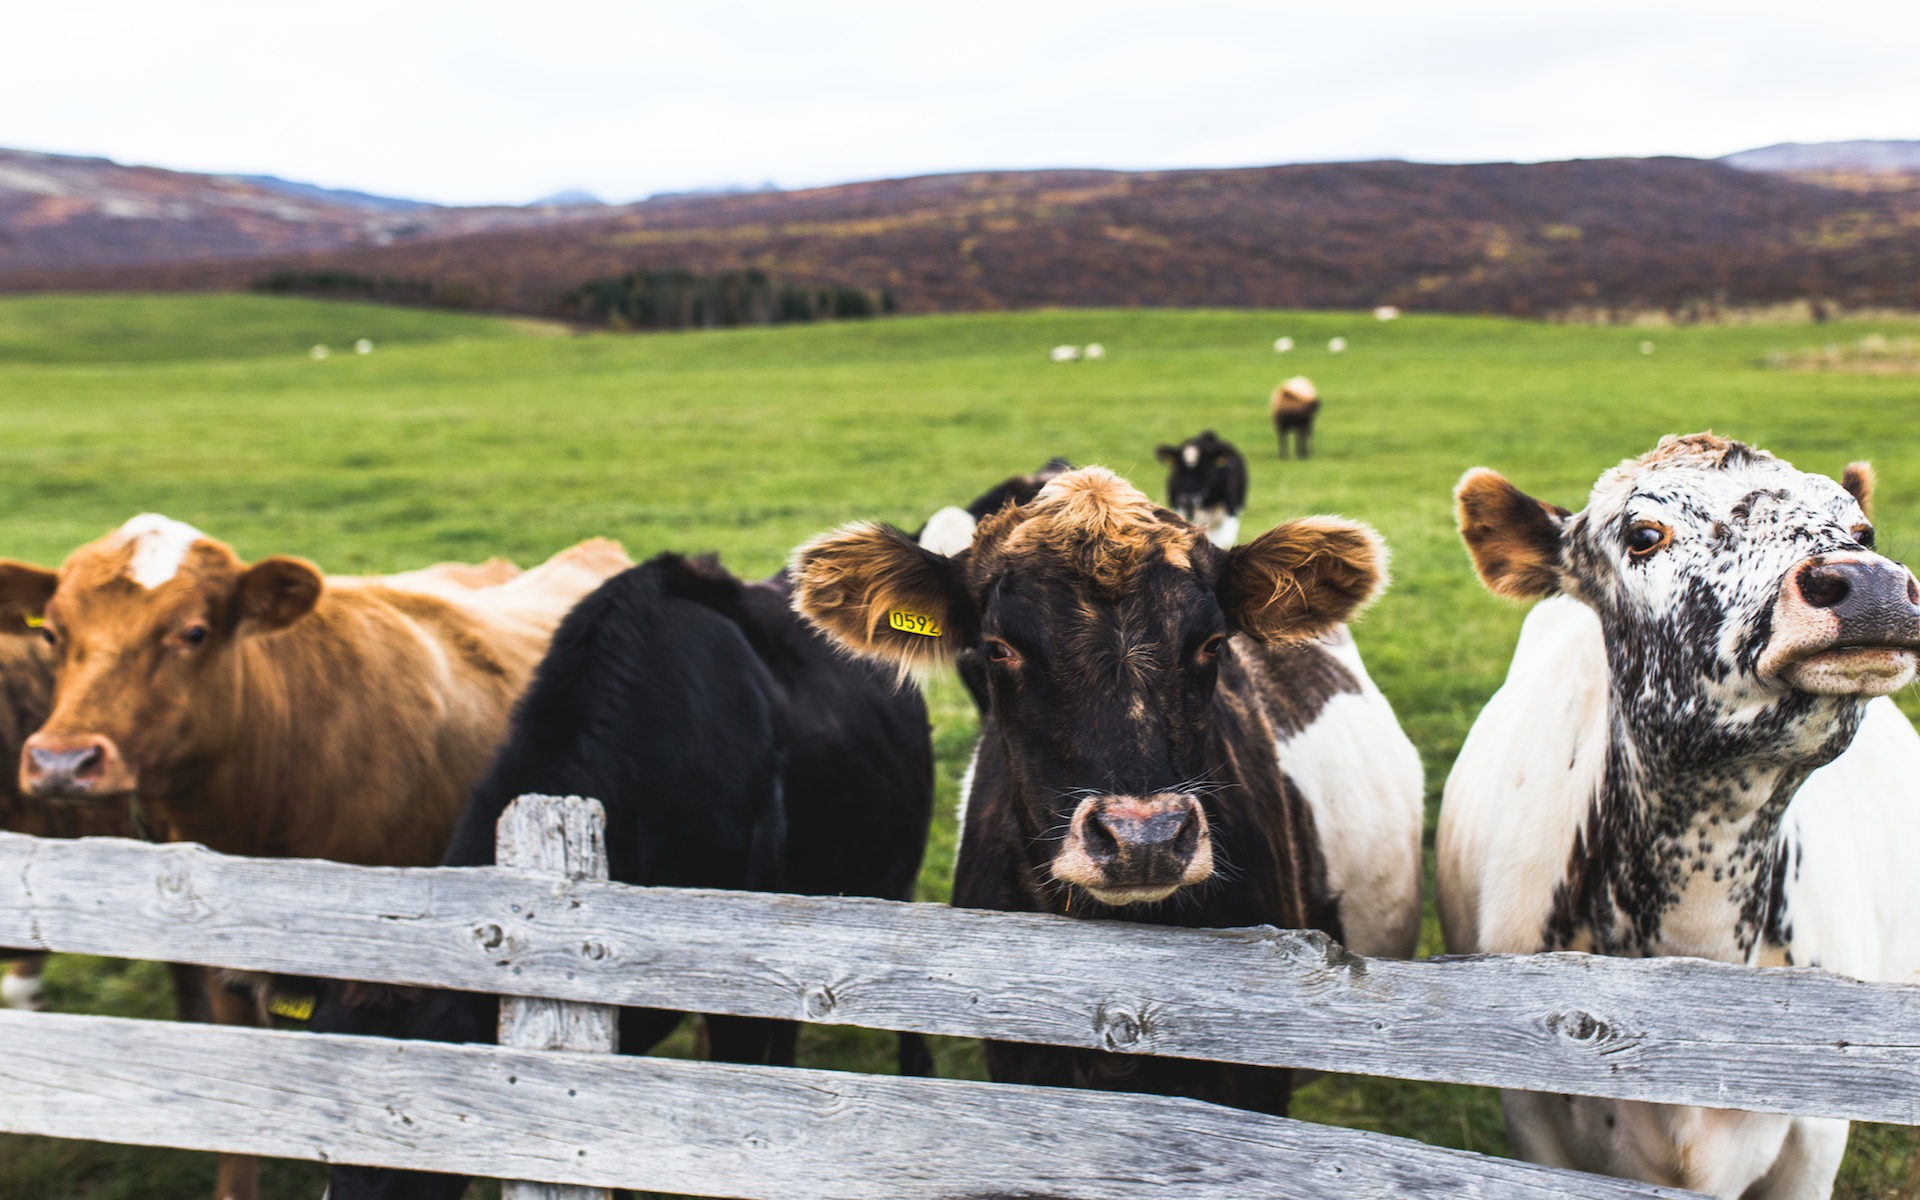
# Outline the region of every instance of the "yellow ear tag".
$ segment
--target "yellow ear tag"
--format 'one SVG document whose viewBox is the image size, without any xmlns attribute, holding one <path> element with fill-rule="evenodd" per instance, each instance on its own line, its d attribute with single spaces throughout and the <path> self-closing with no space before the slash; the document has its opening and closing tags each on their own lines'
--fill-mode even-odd
<svg viewBox="0 0 1920 1200">
<path fill-rule="evenodd" d="M 286 994 L 282 993 L 273 996 L 269 1004 L 269 1011 L 273 1014 L 296 1021 L 306 1021 L 310 1019 L 316 1006 L 316 998 L 312 996 Z"/>
<path fill-rule="evenodd" d="M 44 615 L 39 616 L 29 616 L 25 617 L 25 624 L 30 628 L 43 628 L 46 622 Z"/>
<path fill-rule="evenodd" d="M 888 622 L 891 628 L 902 632 L 937 638 L 942 636 L 942 629 L 933 617 L 904 610 L 891 610 L 888 615 Z"/>
</svg>

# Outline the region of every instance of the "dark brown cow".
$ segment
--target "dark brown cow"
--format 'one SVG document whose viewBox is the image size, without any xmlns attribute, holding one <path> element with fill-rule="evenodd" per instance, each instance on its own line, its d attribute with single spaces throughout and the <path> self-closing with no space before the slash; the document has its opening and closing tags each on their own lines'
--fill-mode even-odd
<svg viewBox="0 0 1920 1200">
<path fill-rule="evenodd" d="M 953 899 L 960 906 L 1203 927 L 1267 924 L 1324 929 L 1364 954 L 1411 954 L 1419 925 L 1421 778 L 1417 754 L 1363 668 L 1343 623 L 1384 584 L 1384 549 L 1366 527 L 1327 516 L 1288 522 L 1229 552 L 1104 469 L 1062 474 L 1029 503 L 985 517 L 967 548 L 953 558 L 929 552 L 895 529 L 860 524 L 816 540 L 795 556 L 796 607 L 847 648 L 909 670 L 977 652 L 985 660 L 987 701 L 964 814 Z M 1266 1111 L 1284 1111 L 1290 1086 L 1287 1071 L 990 1043 L 988 1063 L 999 1080 L 1189 1095 Z"/>
<path fill-rule="evenodd" d="M 1293 445 L 1299 459 L 1310 457 L 1313 428 L 1321 403 L 1315 385 L 1306 376 L 1295 376 L 1278 385 L 1270 396 L 1270 412 L 1276 428 L 1280 458 L 1289 458 L 1289 433 L 1293 438 Z"/>
<path fill-rule="evenodd" d="M 45 638 L 57 662 L 50 715 L 21 754 L 20 787 L 31 797 L 120 804 L 130 797 L 170 836 L 233 854 L 323 858 L 369 865 L 431 865 L 441 857 L 463 802 L 505 734 L 509 712 L 558 623 L 577 600 L 631 563 L 615 543 L 591 540 L 495 587 L 469 588 L 460 571 L 434 570 L 407 579 L 325 578 L 310 562 L 279 556 L 246 565 L 226 546 L 179 522 L 147 514 L 73 553 L 57 574 L 21 563 L 0 563 L 0 631 Z M 231 1157 L 223 1160 L 217 1195 L 232 1200 L 255 1200 L 255 1164 Z M 214 1017 L 225 1024 L 260 1023 L 257 1000 L 215 988 Z"/>
</svg>

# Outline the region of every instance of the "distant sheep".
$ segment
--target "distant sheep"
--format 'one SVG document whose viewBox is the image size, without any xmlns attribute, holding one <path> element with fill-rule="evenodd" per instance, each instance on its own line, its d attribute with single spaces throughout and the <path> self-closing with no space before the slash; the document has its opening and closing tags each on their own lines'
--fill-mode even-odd
<svg viewBox="0 0 1920 1200">
<path fill-rule="evenodd" d="M 1336 336 L 1329 340 L 1327 347 L 1328 351 L 1332 353 L 1340 353 L 1345 351 L 1349 345 L 1344 337 Z"/>
<path fill-rule="evenodd" d="M 374 348 L 373 342 L 369 339 L 364 337 L 357 340 L 354 345 L 355 354 L 364 355 L 370 354 Z"/>
<path fill-rule="evenodd" d="M 309 353 L 311 359 L 315 361 L 320 361 L 325 359 L 330 355 L 330 350 L 328 346 L 324 344 L 315 344 L 310 348 Z"/>
<path fill-rule="evenodd" d="M 1397 306 L 1389 305 L 1379 305 L 1372 311 L 1376 320 L 1383 322 L 1397 320 L 1401 315 L 1401 311 Z"/>
<path fill-rule="evenodd" d="M 1284 459 L 1290 457 L 1288 435 L 1292 432 L 1299 459 L 1309 458 L 1314 421 L 1320 406 L 1320 399 L 1314 384 L 1306 376 L 1295 376 L 1278 385 L 1271 395 L 1270 410 L 1276 429 L 1279 446 L 1279 456 Z"/>
<path fill-rule="evenodd" d="M 1295 347 L 1295 343 L 1293 338 L 1289 336 L 1282 336 L 1275 339 L 1273 346 L 1275 353 L 1290 353 Z"/>
<path fill-rule="evenodd" d="M 1083 358 L 1090 360 L 1096 360 L 1103 359 L 1105 353 L 1104 346 L 1100 343 L 1090 343 L 1083 349 Z"/>
<path fill-rule="evenodd" d="M 1077 346 L 1069 345 L 1060 345 L 1053 348 L 1049 353 L 1050 360 L 1054 362 L 1068 362 L 1077 360 L 1080 356 L 1080 350 Z"/>
</svg>

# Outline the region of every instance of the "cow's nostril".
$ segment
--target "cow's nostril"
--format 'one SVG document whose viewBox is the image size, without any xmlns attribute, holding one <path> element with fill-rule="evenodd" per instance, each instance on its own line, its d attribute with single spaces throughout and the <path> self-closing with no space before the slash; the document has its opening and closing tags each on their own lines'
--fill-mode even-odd
<svg viewBox="0 0 1920 1200">
<path fill-rule="evenodd" d="M 1799 590 L 1804 600 L 1814 608 L 1829 609 L 1837 606 L 1846 600 L 1852 589 L 1844 573 L 1833 568 L 1815 565 L 1803 571 L 1799 580 Z"/>
<path fill-rule="evenodd" d="M 96 775 L 104 764 L 104 755 L 100 747 L 96 745 L 75 753 L 73 769 L 76 776 Z"/>
<path fill-rule="evenodd" d="M 1096 812 L 1085 824 L 1082 837 L 1083 849 L 1093 862 L 1104 865 L 1117 861 L 1120 856 L 1119 840 L 1102 815 Z"/>
</svg>

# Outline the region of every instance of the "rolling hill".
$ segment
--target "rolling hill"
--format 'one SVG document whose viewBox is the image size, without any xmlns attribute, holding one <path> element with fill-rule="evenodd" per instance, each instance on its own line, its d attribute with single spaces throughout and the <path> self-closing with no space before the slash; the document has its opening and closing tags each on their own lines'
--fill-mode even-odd
<svg viewBox="0 0 1920 1200">
<path fill-rule="evenodd" d="M 246 287 L 273 273 L 359 283 L 364 294 L 509 312 L 569 316 L 564 296 L 587 281 L 636 270 L 711 273 L 752 269 L 802 284 L 836 284 L 888 295 L 902 312 L 969 311 L 1064 306 L 1363 307 L 1385 302 L 1416 309 L 1538 315 L 1578 307 L 1600 311 L 1651 308 L 1698 316 L 1722 307 L 1811 299 L 1838 306 L 1920 306 L 1920 186 L 1899 187 L 1885 171 L 1871 179 L 1802 177 L 1799 158 L 1773 166 L 1764 153 L 1746 164 L 1671 158 L 1465 165 L 1378 162 L 1150 172 L 1076 170 L 962 173 L 799 190 L 665 196 L 617 208 L 355 213 L 352 227 L 286 225 L 283 240 L 254 252 L 102 264 L 47 251 L 32 265 L 0 255 L 0 289 L 110 288 L 168 290 Z"/>
</svg>

